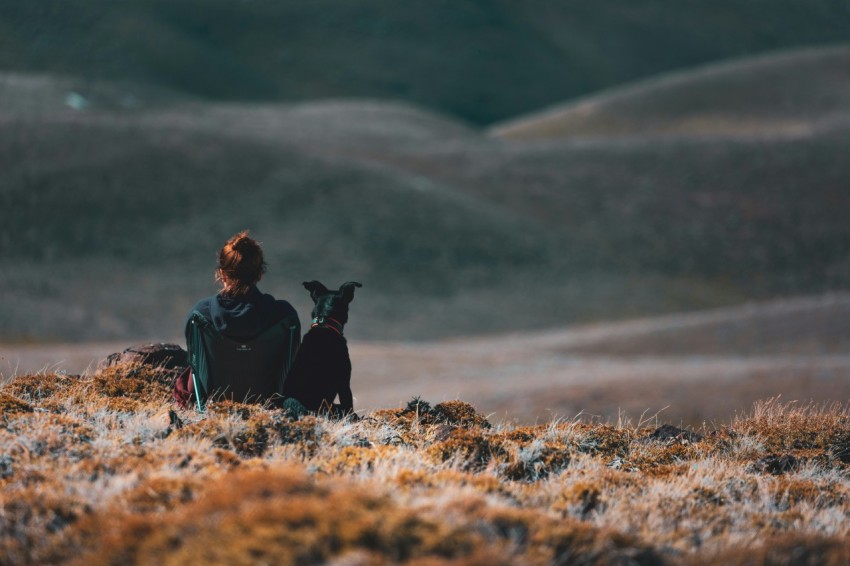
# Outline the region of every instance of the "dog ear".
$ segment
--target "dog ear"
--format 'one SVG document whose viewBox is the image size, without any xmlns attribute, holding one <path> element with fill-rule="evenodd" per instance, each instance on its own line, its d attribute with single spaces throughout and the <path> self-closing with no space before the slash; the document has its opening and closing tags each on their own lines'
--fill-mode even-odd
<svg viewBox="0 0 850 566">
<path fill-rule="evenodd" d="M 314 280 L 307 282 L 303 282 L 302 284 L 310 293 L 312 301 L 316 303 L 320 295 L 330 292 L 321 282 Z"/>
<path fill-rule="evenodd" d="M 347 282 L 340 286 L 339 290 L 344 300 L 349 303 L 353 300 L 355 288 L 363 286 L 357 282 Z"/>
</svg>

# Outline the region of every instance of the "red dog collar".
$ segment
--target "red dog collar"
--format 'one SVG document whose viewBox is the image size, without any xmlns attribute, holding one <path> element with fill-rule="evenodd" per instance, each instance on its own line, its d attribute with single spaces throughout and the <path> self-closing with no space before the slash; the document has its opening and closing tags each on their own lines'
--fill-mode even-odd
<svg viewBox="0 0 850 566">
<path fill-rule="evenodd" d="M 321 327 L 328 328 L 343 336 L 343 331 L 344 325 L 335 319 L 328 317 L 317 317 L 312 320 L 311 328 Z"/>
</svg>

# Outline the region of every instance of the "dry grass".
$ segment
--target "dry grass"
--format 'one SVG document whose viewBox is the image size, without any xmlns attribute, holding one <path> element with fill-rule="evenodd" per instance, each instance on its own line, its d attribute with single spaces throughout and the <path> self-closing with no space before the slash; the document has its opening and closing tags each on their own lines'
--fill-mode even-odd
<svg viewBox="0 0 850 566">
<path fill-rule="evenodd" d="M 212 564 L 303 563 L 370 564 L 768 564 L 846 564 L 850 508 L 850 410 L 843 405 L 801 406 L 769 400 L 717 429 L 656 439 L 649 436 L 653 429 L 640 424 L 560 421 L 525 427 L 489 422 L 466 403 L 454 401 L 433 405 L 416 398 L 405 407 L 372 412 L 357 421 L 309 417 L 293 422 L 278 410 L 229 402 L 212 405 L 204 416 L 188 410 L 169 413 L 169 386 L 165 373 L 146 367 L 124 366 L 85 376 L 42 374 L 17 377 L 0 390 L 4 418 L 0 422 L 0 562 L 20 564 L 208 563 Z"/>
</svg>

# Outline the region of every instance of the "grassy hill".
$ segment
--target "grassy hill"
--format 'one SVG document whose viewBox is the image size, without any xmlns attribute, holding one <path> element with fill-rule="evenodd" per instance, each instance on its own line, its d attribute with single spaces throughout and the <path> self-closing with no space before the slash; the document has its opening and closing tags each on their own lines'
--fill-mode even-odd
<svg viewBox="0 0 850 566">
<path fill-rule="evenodd" d="M 844 355 L 849 331 L 850 297 L 843 295 L 826 295 L 761 304 L 757 303 L 696 313 L 689 313 L 621 323 L 619 332 L 601 332 L 595 337 L 591 331 L 584 340 L 565 341 L 564 350 L 568 352 L 610 356 L 799 356 Z"/>
<path fill-rule="evenodd" d="M 321 156 L 268 141 L 264 135 L 210 128 L 210 116 L 188 112 L 178 117 L 106 114 L 80 117 L 64 114 L 9 120 L 0 157 L 7 172 L 2 193 L 4 209 L 0 253 L 18 268 L 4 272 L 3 303 L 6 337 L 22 339 L 30 335 L 91 339 L 99 336 L 179 334 L 180 318 L 200 295 L 214 292 L 211 276 L 216 251 L 225 235 L 249 226 L 266 245 L 271 268 L 266 289 L 286 295 L 309 313 L 307 294 L 298 283 L 316 277 L 334 285 L 346 280 L 362 280 L 372 292 L 371 308 L 394 314 L 398 322 L 418 315 L 396 304 L 420 296 L 424 303 L 486 282 L 491 270 L 523 272 L 541 260 L 536 227 L 497 207 L 491 207 L 409 172 L 329 155 Z M 112 289 L 93 297 L 86 291 L 95 283 Z M 168 313 L 169 324 L 162 325 L 155 313 Z M 288 143 L 298 145 L 297 129 L 279 131 L 297 136 Z M 388 112 L 393 121 L 399 112 Z"/>
<path fill-rule="evenodd" d="M 845 122 L 835 122 L 830 128 L 795 137 L 712 136 L 616 137 L 594 140 L 559 140 L 537 143 L 507 143 L 475 148 L 454 148 L 408 155 L 408 166 L 431 172 L 439 179 L 462 187 L 475 196 L 497 202 L 541 226 L 556 240 L 559 257 L 572 265 L 572 273 L 619 272 L 631 294 L 641 294 L 640 276 L 661 274 L 670 285 L 666 294 L 675 297 L 677 280 L 681 289 L 705 283 L 721 294 L 803 293 L 832 288 L 845 288 L 850 244 L 841 212 L 849 205 L 844 188 L 849 173 L 844 160 L 850 138 Z M 632 287 L 624 281 L 632 274 L 637 279 Z"/>
<path fill-rule="evenodd" d="M 279 409 L 228 402 L 211 403 L 205 414 L 171 408 L 169 383 L 174 374 L 144 366 L 115 366 L 90 375 L 41 374 L 20 376 L 0 388 L 3 422 L 0 431 L 0 509 L 0 558 L 13 564 L 183 564 L 314 563 L 484 565 L 576 563 L 653 565 L 766 563 L 775 564 L 844 564 L 848 559 L 848 467 L 850 463 L 850 414 L 840 405 L 803 407 L 767 401 L 728 423 L 692 432 L 647 422 L 559 420 L 527 427 L 489 421 L 469 404 L 454 400 L 433 405 L 415 398 L 405 407 L 373 411 L 358 421 L 335 421 L 310 415 L 296 420 Z"/>
<path fill-rule="evenodd" d="M 651 135 L 658 134 L 693 135 L 781 135 L 799 136 L 850 118 L 850 45 L 794 51 L 723 63 L 663 76 L 601 93 L 529 116 L 519 117 L 493 127 L 490 131 L 497 137 L 514 140 L 541 140 L 574 136 Z"/>
<path fill-rule="evenodd" d="M 215 249 L 233 232 L 248 227 L 266 244 L 271 267 L 264 289 L 292 300 L 303 314 L 310 304 L 298 282 L 319 277 L 332 285 L 352 278 L 367 284 L 352 316 L 352 335 L 362 338 L 424 338 L 501 331 L 716 306 L 758 298 L 846 289 L 850 281 L 850 230 L 846 224 L 849 123 L 837 119 L 792 135 L 703 135 L 611 136 L 590 141 L 556 140 L 529 143 L 493 138 L 463 123 L 401 103 L 344 100 L 297 104 L 211 104 L 160 89 L 143 89 L 128 83 L 87 83 L 78 79 L 14 74 L 0 81 L 3 180 L 0 255 L 16 267 L 1 273 L 3 340 L 154 338 L 178 335 L 186 309 L 200 296 L 214 293 L 211 278 Z M 811 116 L 834 116 L 841 104 L 808 98 Z M 80 111 L 67 106 L 69 91 L 87 101 Z M 773 77 L 796 74 L 796 65 L 778 65 Z M 811 65 L 829 78 L 832 67 Z"/>
<path fill-rule="evenodd" d="M 0 1 L 0 69 L 75 75 L 91 80 L 122 80 L 153 85 L 216 100 L 276 100 L 295 101 L 344 97 L 373 97 L 406 101 L 484 125 L 629 81 L 703 63 L 785 48 L 850 41 L 850 17 L 842 0 L 701 0 L 697 1 L 653 0 L 636 5 L 632 0 L 515 2 L 510 0 L 424 1 L 403 4 L 389 0 L 363 0 L 358 2 L 257 0 L 238 2 L 227 0 L 40 0 L 36 2 Z"/>
</svg>

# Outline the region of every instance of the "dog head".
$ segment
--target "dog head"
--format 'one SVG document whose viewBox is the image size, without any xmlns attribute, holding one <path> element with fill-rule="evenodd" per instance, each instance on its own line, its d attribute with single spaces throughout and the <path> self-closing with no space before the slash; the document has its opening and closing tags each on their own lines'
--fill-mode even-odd
<svg viewBox="0 0 850 566">
<path fill-rule="evenodd" d="M 347 323 L 349 305 L 353 300 L 355 288 L 363 286 L 359 283 L 355 282 L 346 282 L 336 291 L 328 290 L 320 281 L 315 281 L 305 282 L 302 284 L 310 293 L 311 298 L 315 305 L 312 312 L 313 318 L 323 317 L 332 318 L 343 324 Z"/>
</svg>

